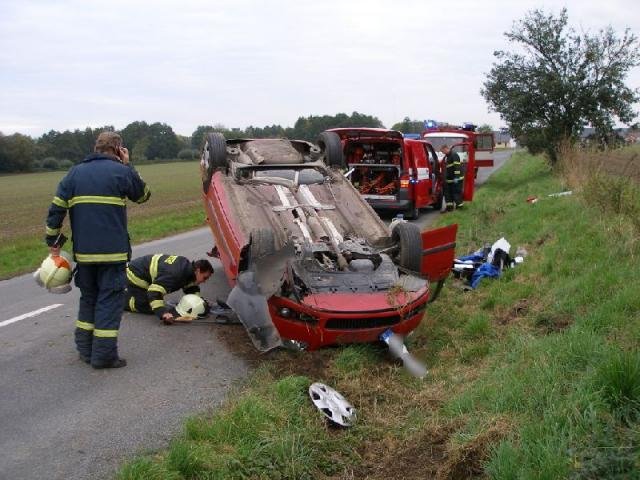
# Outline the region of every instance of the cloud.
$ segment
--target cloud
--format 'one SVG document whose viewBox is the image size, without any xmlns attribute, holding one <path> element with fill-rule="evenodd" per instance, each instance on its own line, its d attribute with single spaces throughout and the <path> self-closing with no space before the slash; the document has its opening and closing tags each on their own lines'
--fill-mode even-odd
<svg viewBox="0 0 640 480">
<path fill-rule="evenodd" d="M 114 1 L 90 6 L 79 0 L 61 0 L 57 2 L 4 0 L 0 6 L 0 132 L 18 131 L 36 136 L 45 131 L 112 124 L 121 129 L 134 120 L 163 121 L 187 136 L 200 124 L 222 123 L 231 127 L 273 124 L 292 126 L 298 116 L 358 111 L 377 116 L 388 126 L 407 116 L 418 119 L 433 118 L 454 122 L 471 121 L 499 126 L 499 115 L 489 112 L 479 92 L 486 73 L 490 70 L 494 50 L 508 47 L 503 35 L 527 10 L 540 6 L 557 13 L 556 3 L 532 1 L 483 3 L 467 0 L 455 2 L 410 0 L 382 1 L 230 1 Z M 606 2 L 568 0 L 570 22 L 582 28 L 597 29 L 605 18 L 619 33 L 626 25 L 638 30 L 640 7 L 617 0 Z M 636 73 L 629 79 L 637 85 L 640 77 Z"/>
</svg>

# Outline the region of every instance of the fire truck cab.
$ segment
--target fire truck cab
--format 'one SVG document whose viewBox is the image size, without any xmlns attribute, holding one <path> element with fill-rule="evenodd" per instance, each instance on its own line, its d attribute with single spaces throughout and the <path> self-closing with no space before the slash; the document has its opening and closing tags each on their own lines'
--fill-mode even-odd
<svg viewBox="0 0 640 480">
<path fill-rule="evenodd" d="M 495 141 L 493 133 L 481 133 L 475 131 L 476 126 L 472 124 L 465 124 L 461 126 L 439 126 L 432 120 L 425 123 L 426 130 L 422 132 L 421 138 L 431 143 L 438 154 L 439 161 L 443 161 L 443 155 L 440 151 L 441 145 L 447 145 L 460 156 L 464 166 L 465 176 L 463 191 L 463 196 L 466 201 L 473 196 L 473 181 L 466 181 L 469 177 L 465 172 L 473 171 L 473 180 L 477 176 L 478 168 L 483 167 L 492 167 L 494 163 L 494 151 Z"/>
<path fill-rule="evenodd" d="M 431 206 L 440 208 L 443 198 L 444 166 L 430 142 L 425 140 L 404 138 L 402 133 L 392 130 L 373 128 L 335 128 L 322 133 L 319 140 L 320 146 L 328 151 L 329 161 L 333 166 L 339 166 L 346 169 L 345 176 L 375 210 L 391 210 L 403 213 L 405 218 L 414 219 L 419 215 L 419 209 Z M 335 148 L 331 148 L 332 143 L 336 144 Z"/>
</svg>

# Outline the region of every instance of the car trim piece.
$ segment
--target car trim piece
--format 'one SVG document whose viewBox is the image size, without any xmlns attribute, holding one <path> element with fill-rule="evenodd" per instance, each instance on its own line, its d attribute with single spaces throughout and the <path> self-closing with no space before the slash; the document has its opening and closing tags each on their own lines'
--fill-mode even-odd
<svg viewBox="0 0 640 480">
<path fill-rule="evenodd" d="M 426 249 L 422 250 L 422 255 L 424 256 L 434 254 L 443 251 L 451 249 L 455 249 L 456 245 L 456 242 L 450 242 L 450 243 L 431 248 Z"/>
</svg>

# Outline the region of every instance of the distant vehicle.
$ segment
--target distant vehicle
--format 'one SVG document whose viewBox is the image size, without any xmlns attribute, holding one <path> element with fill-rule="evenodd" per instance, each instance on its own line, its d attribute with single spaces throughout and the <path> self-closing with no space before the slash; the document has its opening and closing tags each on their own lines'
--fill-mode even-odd
<svg viewBox="0 0 640 480">
<path fill-rule="evenodd" d="M 256 347 L 265 351 L 290 341 L 310 350 L 330 344 L 377 341 L 381 333 L 390 328 L 395 333 L 406 334 L 416 328 L 422 319 L 428 300 L 434 297 L 448 275 L 453 261 L 457 224 L 421 233 L 416 225 L 403 221 L 394 221 L 390 227 L 383 222 L 339 170 L 326 165 L 330 155 L 327 150 L 305 141 L 278 139 L 249 139 L 227 140 L 219 133 L 209 133 L 206 137 L 201 159 L 204 204 L 215 245 L 211 253 L 220 259 L 227 278 L 233 287 L 228 302 L 240 317 Z"/>
<path fill-rule="evenodd" d="M 482 167 L 492 167 L 494 163 L 494 156 L 495 138 L 492 132 L 485 133 L 475 132 L 476 126 L 469 123 L 459 126 L 448 125 L 439 127 L 434 121 L 425 123 L 426 129 L 421 133 L 421 138 L 431 143 L 441 159 L 443 155 L 439 150 L 441 146 L 445 144 L 451 147 L 454 152 L 458 153 L 466 170 L 474 172 L 473 178 L 477 177 L 478 169 Z M 465 196 L 473 195 L 473 181 L 466 182 L 467 177 L 465 174 L 465 181 L 463 185 L 463 192 Z"/>
<path fill-rule="evenodd" d="M 398 131 L 374 128 L 338 128 L 325 131 L 320 135 L 318 142 L 327 152 L 328 163 L 346 169 L 346 177 L 375 210 L 389 210 L 402 213 L 405 219 L 417 219 L 421 208 L 432 206 L 440 210 L 443 200 L 444 166 L 438 159 L 437 153 L 428 141 L 406 137 Z"/>
</svg>

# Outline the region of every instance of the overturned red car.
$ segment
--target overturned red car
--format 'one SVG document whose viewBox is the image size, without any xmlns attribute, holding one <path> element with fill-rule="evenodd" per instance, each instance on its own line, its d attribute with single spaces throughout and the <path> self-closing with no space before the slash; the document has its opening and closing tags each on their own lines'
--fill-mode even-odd
<svg viewBox="0 0 640 480">
<path fill-rule="evenodd" d="M 206 137 L 201 159 L 204 203 L 215 246 L 211 253 L 219 257 L 232 288 L 228 301 L 246 328 L 255 346 L 262 352 L 289 342 L 310 350 L 332 344 L 376 341 L 386 329 L 405 335 L 415 329 L 422 319 L 427 303 L 448 275 L 453 261 L 457 225 L 421 232 L 416 225 L 400 220 L 386 225 L 339 170 L 327 166 L 325 150 L 307 141 L 280 139 L 225 139 L 221 133 L 209 133 Z"/>
</svg>

